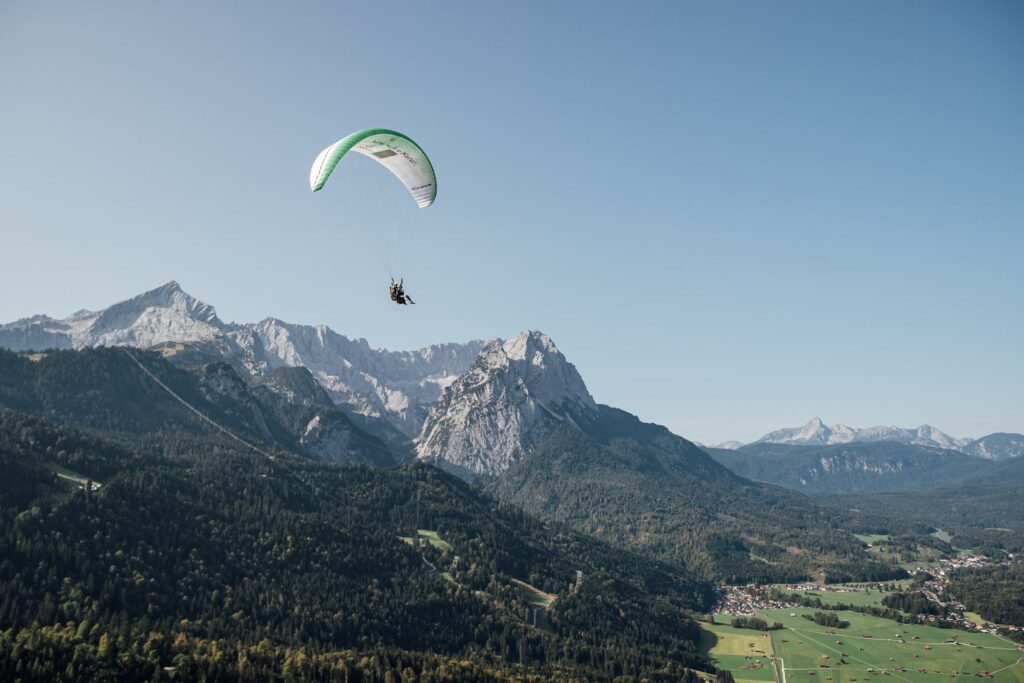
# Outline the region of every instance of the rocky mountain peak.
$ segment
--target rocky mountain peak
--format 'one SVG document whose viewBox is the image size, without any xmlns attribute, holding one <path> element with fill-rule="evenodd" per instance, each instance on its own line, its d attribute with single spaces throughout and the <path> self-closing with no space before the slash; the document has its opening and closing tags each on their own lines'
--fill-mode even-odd
<svg viewBox="0 0 1024 683">
<path fill-rule="evenodd" d="M 225 328 L 213 307 L 186 293 L 175 280 L 109 307 L 91 316 L 83 316 L 72 323 L 72 341 L 76 348 L 103 345 L 128 345 L 144 347 L 167 341 L 185 342 L 208 341 L 221 335 Z"/>
<path fill-rule="evenodd" d="M 505 353 L 512 360 L 529 360 L 536 363 L 542 363 L 545 355 L 554 354 L 561 355 L 554 343 L 548 336 L 541 332 L 534 330 L 528 330 L 522 332 L 514 338 L 503 343 L 502 346 Z"/>
<path fill-rule="evenodd" d="M 441 396 L 431 409 L 417 439 L 417 456 L 436 461 L 466 475 L 494 474 L 502 471 L 527 454 L 555 426 L 573 422 L 580 415 L 597 412 L 597 406 L 576 369 L 557 348 L 548 336 L 536 331 L 526 331 L 508 341 L 492 340 L 485 345 L 469 370 L 443 390 Z"/>
<path fill-rule="evenodd" d="M 176 281 L 171 282 L 96 312 L 81 310 L 62 320 L 57 320 L 41 315 L 6 325 L 0 325 L 0 344 L 16 350 L 35 348 L 81 348 L 105 345 L 125 345 L 147 347 L 168 341 L 179 342 L 209 341 L 221 335 L 226 327 L 217 317 L 214 308 L 184 292 Z"/>
<path fill-rule="evenodd" d="M 781 429 L 770 433 L 759 439 L 757 443 L 781 443 L 811 445 L 823 445 L 828 444 L 832 431 L 819 417 L 814 417 L 801 427 Z"/>
</svg>

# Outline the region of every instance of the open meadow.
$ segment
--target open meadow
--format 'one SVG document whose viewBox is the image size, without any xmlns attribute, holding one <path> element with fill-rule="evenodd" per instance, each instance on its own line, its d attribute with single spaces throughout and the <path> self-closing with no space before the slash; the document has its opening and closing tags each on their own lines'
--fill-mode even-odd
<svg viewBox="0 0 1024 683">
<path fill-rule="evenodd" d="M 770 639 L 761 632 L 748 629 L 740 629 L 720 624 L 702 624 L 701 639 L 702 650 L 711 655 L 720 667 L 730 671 L 738 683 L 746 681 L 773 681 L 777 679 L 771 656 L 772 652 Z M 730 617 L 723 616 L 718 619 L 722 622 Z"/>
<path fill-rule="evenodd" d="M 835 629 L 820 626 L 802 616 L 817 611 L 808 607 L 760 611 L 757 615 L 770 622 L 781 622 L 785 628 L 771 632 L 766 640 L 759 631 L 737 629 L 716 624 L 704 624 L 706 650 L 738 680 L 769 680 L 770 664 L 755 672 L 743 668 L 753 661 L 747 658 L 757 649 L 775 655 L 780 683 L 864 683 L 886 679 L 911 683 L 936 683 L 942 679 L 975 678 L 1014 683 L 1024 683 L 1024 651 L 1014 643 L 992 634 L 897 623 L 891 620 L 847 611 L 837 613 L 849 626 Z M 716 615 L 718 621 L 729 620 L 727 615 Z"/>
<path fill-rule="evenodd" d="M 812 598 L 816 598 L 826 605 L 835 605 L 842 604 L 863 607 L 872 606 L 883 607 L 882 600 L 888 593 L 863 584 L 829 585 L 828 590 L 822 589 L 805 590 L 776 586 L 777 589 L 784 593 Z M 910 579 L 889 582 L 903 588 L 910 584 Z"/>
<path fill-rule="evenodd" d="M 799 615 L 814 613 L 812 609 L 771 610 L 763 614 L 766 619 L 783 623 L 787 629 L 772 633 L 776 655 L 781 658 L 785 674 L 784 683 L 845 683 L 889 677 L 904 681 L 921 682 L 966 676 L 991 677 L 1000 681 L 1024 681 L 1024 653 L 1014 644 L 993 634 L 976 633 L 918 625 L 899 624 L 890 620 L 846 611 L 839 613 L 840 618 L 850 623 L 847 628 L 833 629 L 822 627 Z"/>
</svg>

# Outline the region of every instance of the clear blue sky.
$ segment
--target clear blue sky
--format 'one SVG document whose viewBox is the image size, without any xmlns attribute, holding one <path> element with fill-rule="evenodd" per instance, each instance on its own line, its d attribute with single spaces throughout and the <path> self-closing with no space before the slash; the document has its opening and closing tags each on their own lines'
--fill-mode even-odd
<svg viewBox="0 0 1024 683">
<path fill-rule="evenodd" d="M 748 439 L 813 417 L 855 425 L 931 423 L 960 437 L 1024 428 L 1024 3 L 982 2 L 707 2 L 159 3 L 3 2 L 0 18 L 0 320 L 102 307 L 174 278 L 227 319 L 242 322 L 270 317 L 326 325 L 393 350 L 541 328 L 579 368 L 595 397 L 698 440 Z M 307 169 L 319 149 L 354 130 L 373 125 L 405 130 L 428 150 L 439 174 L 437 204 L 404 216 L 416 224 L 405 272 L 418 307 L 399 308 L 386 301 L 384 274 L 339 211 L 338 193 L 310 194 Z"/>
</svg>

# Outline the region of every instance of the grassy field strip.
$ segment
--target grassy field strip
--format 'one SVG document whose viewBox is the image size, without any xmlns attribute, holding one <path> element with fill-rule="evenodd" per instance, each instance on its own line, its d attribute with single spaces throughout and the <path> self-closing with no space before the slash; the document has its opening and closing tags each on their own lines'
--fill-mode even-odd
<svg viewBox="0 0 1024 683">
<path fill-rule="evenodd" d="M 977 626 L 984 626 L 985 621 L 980 614 L 974 612 L 964 611 L 964 616 Z"/>
<path fill-rule="evenodd" d="M 831 589 L 820 587 L 805 589 L 790 588 L 786 585 L 775 585 L 774 588 L 790 595 L 796 595 L 816 598 L 826 605 L 832 605 L 841 603 L 862 606 L 882 606 L 884 598 L 889 593 L 873 587 L 869 587 L 863 584 L 844 584 L 835 586 Z M 909 584 L 911 580 L 899 580 L 901 581 L 888 582 L 902 588 Z"/>
<path fill-rule="evenodd" d="M 901 676 L 891 669 L 880 669 L 877 665 L 873 665 L 869 662 L 851 654 L 846 656 L 862 663 L 866 666 L 877 670 L 886 671 L 891 675 L 909 683 L 913 683 L 909 679 Z M 826 643 L 821 642 L 807 635 L 807 633 L 814 633 L 812 632 L 803 632 L 790 627 L 790 630 L 808 639 L 829 650 L 842 656 L 842 651 Z"/>
<path fill-rule="evenodd" d="M 848 655 L 848 657 L 864 664 L 868 667 L 883 671 L 888 671 L 890 675 L 894 676 L 910 683 L 910 679 L 898 675 L 896 672 L 889 669 L 880 668 L 876 665 L 874 666 L 867 661 L 853 655 Z M 842 651 L 826 643 L 823 643 L 807 635 L 808 632 L 802 632 L 796 629 L 789 628 L 795 633 L 802 635 L 809 640 L 813 641 L 829 650 L 842 656 Z"/>
<path fill-rule="evenodd" d="M 778 649 L 776 648 L 774 631 L 769 631 L 769 643 L 771 651 L 771 660 L 777 683 L 786 683 L 784 663 L 782 659 L 778 654 Z"/>
<path fill-rule="evenodd" d="M 995 670 L 991 672 L 993 675 L 1001 672 L 1011 668 L 1020 664 L 1024 661 L 1024 657 L 1021 657 L 1015 662 L 1008 665 L 999 669 Z"/>
<path fill-rule="evenodd" d="M 877 637 L 865 638 L 854 635 L 848 637 L 871 641 L 896 642 L 904 644 L 937 645 L 968 647 L 979 648 L 974 644 L 964 642 L 950 643 L 944 641 L 938 642 L 927 642 L 918 640 L 911 642 L 905 639 L 903 640 L 898 639 Z M 838 632 L 804 631 L 800 631 L 791 627 L 787 627 L 795 632 L 815 633 L 821 635 L 844 635 Z M 1008 648 L 989 646 L 984 646 L 984 649 L 1012 651 L 1018 650 L 1017 646 Z M 1014 644 L 1013 641 L 1006 640 L 1009 643 Z"/>
<path fill-rule="evenodd" d="M 890 537 L 888 534 L 854 534 L 855 537 L 865 543 L 875 544 L 881 541 L 888 541 Z"/>
<path fill-rule="evenodd" d="M 510 581 L 515 584 L 525 589 L 538 597 L 538 606 L 546 609 L 557 599 L 557 595 L 547 593 L 519 579 L 511 578 Z"/>
<path fill-rule="evenodd" d="M 60 478 L 65 480 L 70 481 L 81 486 L 85 486 L 87 482 L 86 479 L 81 477 L 77 475 L 74 475 L 59 471 L 56 471 L 55 474 Z"/>
<path fill-rule="evenodd" d="M 770 635 L 755 630 L 739 629 L 723 623 L 701 623 L 701 646 L 703 651 L 716 662 L 719 667 L 731 671 L 737 683 L 783 683 L 781 670 L 774 657 L 775 647 Z"/>
<path fill-rule="evenodd" d="M 70 470 L 54 463 L 46 463 L 45 466 L 50 469 L 60 478 L 84 487 L 91 481 L 94 490 L 102 486 L 102 483 L 90 478 Z"/>
</svg>

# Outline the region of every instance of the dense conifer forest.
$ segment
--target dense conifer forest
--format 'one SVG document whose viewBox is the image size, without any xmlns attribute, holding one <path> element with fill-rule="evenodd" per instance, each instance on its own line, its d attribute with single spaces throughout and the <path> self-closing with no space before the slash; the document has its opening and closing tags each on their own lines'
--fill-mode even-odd
<svg viewBox="0 0 1024 683">
<path fill-rule="evenodd" d="M 1024 564 L 1018 563 L 1000 566 L 958 571 L 946 591 L 963 602 L 966 608 L 980 614 L 986 619 L 994 623 L 1024 627 Z"/>
</svg>

